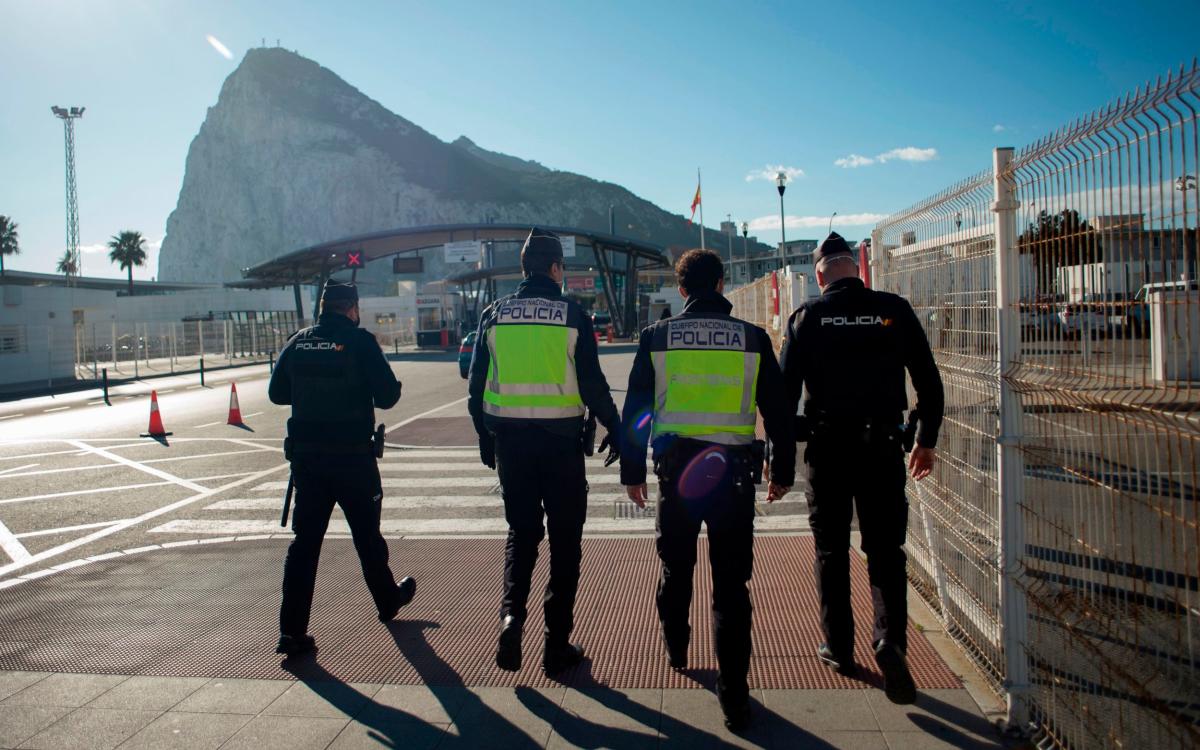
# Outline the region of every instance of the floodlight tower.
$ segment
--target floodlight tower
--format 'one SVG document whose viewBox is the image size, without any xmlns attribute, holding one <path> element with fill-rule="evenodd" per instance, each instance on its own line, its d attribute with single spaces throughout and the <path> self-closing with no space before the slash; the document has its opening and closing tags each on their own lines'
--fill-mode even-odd
<svg viewBox="0 0 1200 750">
<path fill-rule="evenodd" d="M 85 107 L 73 107 L 67 108 L 52 106 L 52 113 L 64 122 L 65 157 L 66 167 L 66 248 L 73 264 L 75 277 L 81 275 L 81 260 L 78 246 L 79 242 L 78 213 L 76 182 L 74 135 L 74 120 L 83 117 Z"/>
</svg>

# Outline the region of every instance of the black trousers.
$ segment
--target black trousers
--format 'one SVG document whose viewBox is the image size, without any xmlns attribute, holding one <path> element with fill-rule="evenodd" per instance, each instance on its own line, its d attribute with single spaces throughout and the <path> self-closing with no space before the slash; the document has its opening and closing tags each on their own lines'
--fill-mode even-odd
<svg viewBox="0 0 1200 750">
<path fill-rule="evenodd" d="M 666 639 L 675 647 L 685 646 L 690 640 L 689 614 L 693 592 L 693 575 L 697 557 L 697 540 L 702 522 L 707 526 L 713 586 L 712 601 L 715 646 L 719 669 L 718 692 L 722 700 L 737 703 L 749 697 L 747 679 L 750 661 L 752 606 L 747 585 L 753 570 L 754 485 L 745 466 L 700 453 L 678 459 L 679 468 L 661 478 L 656 523 L 656 549 L 662 565 L 656 596 L 657 611 Z"/>
<path fill-rule="evenodd" d="M 334 505 L 340 505 L 347 520 L 366 582 L 378 611 L 384 615 L 395 606 L 398 594 L 396 582 L 388 565 L 389 547 L 380 532 L 382 490 L 377 464 L 372 456 L 306 456 L 292 463 L 295 488 L 292 527 L 295 537 L 289 546 L 284 565 L 280 619 L 280 632 L 286 635 L 301 635 L 307 632 L 320 551 Z"/>
<path fill-rule="evenodd" d="M 587 486 L 582 449 L 579 439 L 553 434 L 541 428 L 531 427 L 507 427 L 496 435 L 497 468 L 509 530 L 507 536 L 501 618 L 511 615 L 523 622 L 526 618 L 532 573 L 538 557 L 538 547 L 546 532 L 543 521 L 549 530 L 550 574 L 543 600 L 546 642 L 556 646 L 565 645 L 573 628 L 573 613 L 580 571 L 582 532 L 587 510 Z"/>
<path fill-rule="evenodd" d="M 837 653 L 850 653 L 855 638 L 850 597 L 849 550 L 852 514 L 856 503 L 863 550 L 867 557 L 874 615 L 872 646 L 883 641 L 906 650 L 907 605 L 906 555 L 903 549 L 906 537 L 908 507 L 905 491 L 906 474 L 903 450 L 897 439 L 888 438 L 867 442 L 849 437 L 813 436 L 804 453 L 809 488 L 806 492 L 816 549 L 815 576 L 821 604 L 821 623 L 827 644 Z"/>
</svg>

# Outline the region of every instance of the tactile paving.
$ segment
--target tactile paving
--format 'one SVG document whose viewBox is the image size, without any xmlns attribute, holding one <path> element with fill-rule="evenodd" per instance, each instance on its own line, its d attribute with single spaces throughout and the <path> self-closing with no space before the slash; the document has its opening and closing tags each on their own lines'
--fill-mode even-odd
<svg viewBox="0 0 1200 750">
<path fill-rule="evenodd" d="M 659 568 L 652 538 L 585 538 L 574 640 L 587 647 L 588 660 L 554 681 L 541 674 L 541 593 L 547 577 L 547 548 L 544 542 L 535 574 L 524 646 L 525 664 L 518 674 L 498 670 L 493 662 L 503 551 L 502 539 L 409 539 L 391 542 L 392 570 L 418 579 L 417 599 L 386 627 L 378 622 L 350 540 L 328 539 L 322 552 L 311 629 L 320 647 L 316 657 L 284 663 L 273 651 L 277 631 L 280 573 L 285 544 L 277 539 L 167 549 L 94 563 L 0 591 L 0 669 L 118 674 L 291 679 L 297 676 L 403 684 L 490 686 L 604 685 L 616 688 L 711 688 L 716 676 L 706 542 L 701 538 L 692 611 L 693 638 L 686 672 L 671 671 L 663 653 L 653 598 Z M 882 684 L 869 653 L 870 596 L 864 563 L 851 555 L 857 638 L 856 658 L 865 668 L 860 680 L 839 676 L 820 663 L 814 652 L 821 639 L 812 569 L 812 537 L 763 536 L 755 541 L 753 660 L 749 682 L 759 688 L 860 688 Z M 956 688 L 962 685 L 919 632 L 909 625 L 909 660 L 919 689 Z"/>
</svg>

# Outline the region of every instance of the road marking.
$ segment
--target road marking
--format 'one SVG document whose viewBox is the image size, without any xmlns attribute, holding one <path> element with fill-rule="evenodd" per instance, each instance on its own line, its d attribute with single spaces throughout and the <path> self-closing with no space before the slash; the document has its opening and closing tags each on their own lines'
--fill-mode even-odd
<svg viewBox="0 0 1200 750">
<path fill-rule="evenodd" d="M 38 466 L 41 464 L 36 463 L 32 463 L 21 466 L 9 468 L 4 470 L 0 470 L 0 475 L 10 474 L 11 473 Z"/>
<path fill-rule="evenodd" d="M 408 510 L 442 508 L 502 508 L 502 499 L 496 495 L 444 495 L 402 496 L 385 494 L 383 501 L 383 509 Z M 275 495 L 261 497 L 225 499 L 204 507 L 205 511 L 244 511 L 277 510 L 282 502 Z M 604 494 L 589 495 L 589 506 L 609 506 L 612 502 L 626 498 L 625 494 Z"/>
<path fill-rule="evenodd" d="M 15 562 L 0 568 L 0 577 L 12 571 L 61 554 L 178 509 L 192 503 L 255 481 L 285 468 L 289 465 L 285 463 L 218 487 L 209 489 L 116 524 L 63 544 L 40 552 L 31 556 L 29 560 L 19 563 Z"/>
<path fill-rule="evenodd" d="M 165 485 L 172 483 L 164 481 L 125 485 L 113 487 L 93 488 L 84 490 L 64 492 L 4 499 L 0 500 L 0 505 L 10 504 L 29 501 L 49 499 L 97 493 L 105 493 Z"/>
<path fill-rule="evenodd" d="M 282 446 L 262 445 L 242 439 L 229 439 L 228 442 L 229 442 L 257 449 L 259 451 L 272 451 L 283 452 Z"/>
<path fill-rule="evenodd" d="M 478 449 L 440 449 L 420 450 L 416 449 L 410 450 L 392 450 L 384 454 L 382 461 L 398 459 L 450 458 L 465 458 L 478 459 Z"/>
<path fill-rule="evenodd" d="M 389 433 L 399 428 L 418 420 L 453 406 L 464 402 L 468 400 L 469 396 L 465 396 L 461 398 L 434 408 L 405 420 L 394 426 L 386 431 Z"/>
<path fill-rule="evenodd" d="M 186 390 L 193 390 L 202 388 L 205 386 L 198 385 L 194 385 L 186 388 Z"/>
<path fill-rule="evenodd" d="M 486 477 L 464 477 L 460 478 L 438 477 L 425 478 L 397 477 L 383 477 L 381 481 L 384 488 L 401 488 L 411 490 L 418 490 L 424 488 L 491 487 L 497 484 L 497 480 L 494 475 Z M 616 474 L 598 475 L 587 476 L 588 483 L 593 486 L 604 484 L 620 484 L 620 478 Z M 287 484 L 284 480 L 262 484 L 253 488 L 256 491 L 276 491 L 285 489 Z"/>
<path fill-rule="evenodd" d="M 62 406 L 64 407 L 59 407 L 48 409 L 43 410 L 43 413 L 48 413 L 61 411 L 66 410 L 72 408 L 71 406 Z"/>
<path fill-rule="evenodd" d="M 223 423 L 219 421 L 214 421 L 216 422 L 212 422 L 196 426 L 192 429 L 200 429 L 218 425 Z"/>
<path fill-rule="evenodd" d="M 91 446 L 82 441 L 74 440 L 68 441 L 82 450 L 86 450 L 115 462 L 171 482 L 181 487 L 197 492 L 207 491 L 205 487 L 189 480 L 186 480 L 164 471 L 118 455 L 104 449 Z"/>
<path fill-rule="evenodd" d="M 508 524 L 502 517 L 481 519 L 421 519 L 417 520 L 383 519 L 380 524 L 380 531 L 386 535 L 422 535 L 437 534 L 451 536 L 463 536 L 483 534 L 499 535 L 508 533 Z M 281 534 L 278 520 L 220 520 L 178 519 L 150 529 L 148 533 L 194 534 L 212 534 L 224 537 L 257 534 Z M 655 519 L 651 517 L 628 519 L 587 519 L 583 532 L 592 534 L 640 532 L 644 533 L 655 529 Z M 803 531 L 809 529 L 807 516 L 780 516 L 755 519 L 756 530 L 767 531 Z M 334 519 L 329 522 L 328 533 L 344 535 L 350 534 L 347 521 Z"/>
<path fill-rule="evenodd" d="M 208 476 L 196 478 L 194 481 L 204 481 L 237 477 L 244 476 L 255 473 L 251 471 L 246 472 L 242 472 Z"/>
<path fill-rule="evenodd" d="M 244 415 L 244 418 L 249 418 L 253 417 L 258 416 L 264 413 L 264 412 L 259 411 L 261 412 L 257 412 Z"/>
<path fill-rule="evenodd" d="M 63 527 L 26 532 L 15 535 L 18 538 L 23 538 L 50 535 L 75 531 L 79 531 L 105 527 L 121 523 L 124 519 L 102 522 Z"/>
<path fill-rule="evenodd" d="M 157 391 L 158 395 L 163 395 L 168 394 L 174 392 L 175 389 L 169 389 L 165 390 L 161 390 Z"/>
<path fill-rule="evenodd" d="M 103 405 L 107 403 L 103 400 L 98 400 L 100 401 L 94 401 L 88 402 L 88 406 Z"/>
<path fill-rule="evenodd" d="M 18 541 L 16 536 L 0 521 L 0 548 L 13 560 L 13 564 L 21 564 L 33 558 L 26 548 Z"/>
<path fill-rule="evenodd" d="M 22 413 L 17 414 L 3 416 L 0 416 L 0 421 L 18 418 L 26 416 Z"/>
<path fill-rule="evenodd" d="M 248 455 L 252 453 L 265 452 L 269 452 L 270 448 L 259 446 L 252 444 L 247 445 L 255 450 L 250 451 L 242 450 L 217 452 L 193 455 L 179 456 L 148 460 L 141 463 L 152 464 L 215 457 L 234 455 Z"/>
</svg>

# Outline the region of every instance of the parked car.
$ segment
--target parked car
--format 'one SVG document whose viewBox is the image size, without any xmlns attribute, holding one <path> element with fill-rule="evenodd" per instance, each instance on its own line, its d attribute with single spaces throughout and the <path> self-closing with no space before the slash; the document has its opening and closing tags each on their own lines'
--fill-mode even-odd
<svg viewBox="0 0 1200 750">
<path fill-rule="evenodd" d="M 1108 327 L 1108 321 L 1104 311 L 1106 306 L 1101 303 L 1075 302 L 1059 306 L 1058 319 L 1065 336 L 1074 338 L 1086 335 L 1091 338 L 1098 338 L 1106 332 Z"/>
<path fill-rule="evenodd" d="M 1150 327 L 1150 320 L 1149 297 L 1151 293 L 1159 291 L 1181 291 L 1188 289 L 1196 291 L 1198 282 L 1170 281 L 1144 284 L 1135 295 L 1127 307 L 1125 315 L 1127 325 L 1135 335 L 1148 335 Z"/>
<path fill-rule="evenodd" d="M 458 363 L 461 377 L 466 380 L 469 376 L 469 373 L 477 332 L 472 330 L 462 341 L 460 345 L 458 357 Z"/>
<path fill-rule="evenodd" d="M 1038 301 L 1020 304 L 1020 315 L 1025 339 L 1042 339 L 1055 338 L 1062 332 L 1062 326 L 1059 319 L 1059 305 L 1050 298 L 1043 298 Z"/>
</svg>

